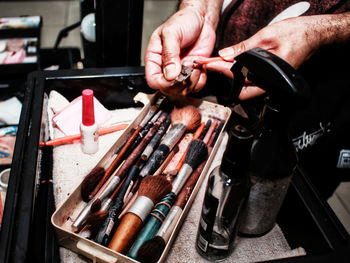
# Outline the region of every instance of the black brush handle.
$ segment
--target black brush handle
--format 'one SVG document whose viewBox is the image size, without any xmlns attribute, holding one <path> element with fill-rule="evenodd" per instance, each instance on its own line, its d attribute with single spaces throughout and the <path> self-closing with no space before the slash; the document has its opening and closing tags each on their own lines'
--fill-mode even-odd
<svg viewBox="0 0 350 263">
<path fill-rule="evenodd" d="M 203 130 L 201 134 L 198 139 L 203 140 L 211 125 L 212 121 L 211 119 L 207 119 L 209 120 L 207 121 Z"/>
<path fill-rule="evenodd" d="M 148 161 L 143 168 L 140 173 L 140 177 L 145 177 L 150 174 L 152 174 L 157 170 L 159 166 L 166 158 L 170 151 L 170 149 L 167 145 L 161 144 L 152 154 Z"/>
<path fill-rule="evenodd" d="M 98 232 L 95 238 L 95 242 L 96 242 L 102 245 L 107 246 L 112 236 L 115 229 L 115 224 L 118 217 L 122 210 L 124 203 L 124 198 L 128 188 L 131 182 L 135 180 L 139 172 L 139 168 L 137 165 L 133 165 L 130 169 L 128 175 L 120 189 L 116 197 L 113 201 L 111 208 L 109 210 L 108 215 Z"/>
<path fill-rule="evenodd" d="M 169 114 L 165 122 L 163 122 L 161 126 L 157 132 L 151 140 L 147 146 L 144 151 L 141 155 L 142 160 L 148 160 L 150 155 L 152 154 L 154 150 L 158 145 L 158 144 L 163 136 L 170 125 L 171 121 L 171 117 Z"/>
</svg>

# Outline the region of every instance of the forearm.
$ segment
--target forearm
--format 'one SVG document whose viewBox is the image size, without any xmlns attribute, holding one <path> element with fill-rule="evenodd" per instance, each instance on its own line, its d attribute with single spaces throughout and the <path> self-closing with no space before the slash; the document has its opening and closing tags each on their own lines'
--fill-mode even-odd
<svg viewBox="0 0 350 263">
<path fill-rule="evenodd" d="M 213 28 L 217 27 L 220 16 L 220 12 L 223 1 L 224 0 L 182 0 L 179 6 L 179 10 L 186 8 L 192 8 L 199 12 L 200 15 L 204 17 L 206 22 L 210 24 Z"/>
<path fill-rule="evenodd" d="M 328 15 L 316 16 L 314 17 L 319 17 L 315 21 L 310 27 L 310 31 L 314 30 L 314 34 L 309 34 L 315 37 L 310 37 L 306 32 L 306 37 L 313 38 L 316 42 L 319 47 L 326 46 L 330 45 L 350 42 L 350 11 L 345 13 Z"/>
</svg>

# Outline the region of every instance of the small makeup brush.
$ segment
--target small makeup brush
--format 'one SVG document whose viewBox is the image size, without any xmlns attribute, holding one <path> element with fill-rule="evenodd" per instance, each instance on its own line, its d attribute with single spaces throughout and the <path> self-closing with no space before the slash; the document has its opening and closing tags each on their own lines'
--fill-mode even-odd
<svg viewBox="0 0 350 263">
<path fill-rule="evenodd" d="M 116 168 L 123 160 L 125 155 L 136 139 L 139 135 L 140 131 L 146 126 L 148 122 L 154 115 L 165 98 L 164 96 L 160 96 L 154 104 L 149 109 L 146 114 L 144 118 L 136 128 L 132 134 L 121 149 L 120 150 L 117 156 L 106 170 L 104 175 L 90 195 L 89 199 L 96 195 L 96 194 L 109 177 L 111 176 L 113 172 Z M 92 176 L 94 175 L 89 175 Z"/>
<path fill-rule="evenodd" d="M 142 180 L 139 189 L 139 193 L 138 197 L 135 202 L 129 210 L 127 214 L 124 215 L 109 244 L 108 247 L 113 250 L 124 254 L 127 252 L 146 218 L 152 210 L 155 204 L 163 197 L 170 192 L 171 188 L 171 183 L 163 176 L 159 175 L 157 176 L 148 176 Z"/>
<path fill-rule="evenodd" d="M 195 129 L 200 125 L 201 121 L 201 115 L 198 109 L 191 105 L 188 105 L 183 107 L 174 109 L 171 114 L 172 126 L 162 140 L 157 148 L 152 154 L 146 164 L 140 172 L 140 176 L 144 177 L 150 174 L 153 174 L 182 136 L 186 131 L 191 131 Z"/>
<path fill-rule="evenodd" d="M 208 144 L 208 142 L 211 137 L 214 132 L 215 134 L 215 129 L 216 129 L 218 124 L 217 120 L 214 120 L 211 124 L 210 128 L 209 128 L 207 133 L 203 139 L 203 142 L 206 144 Z"/>
</svg>

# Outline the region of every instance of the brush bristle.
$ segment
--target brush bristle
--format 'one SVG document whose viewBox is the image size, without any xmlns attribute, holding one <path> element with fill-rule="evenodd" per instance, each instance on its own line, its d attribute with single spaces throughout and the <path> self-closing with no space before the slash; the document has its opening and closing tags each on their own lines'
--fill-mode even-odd
<svg viewBox="0 0 350 263">
<path fill-rule="evenodd" d="M 184 163 L 186 163 L 192 167 L 193 168 L 195 168 L 196 167 L 206 159 L 208 155 L 208 150 L 207 146 L 202 140 L 198 139 L 191 141 L 186 154 Z"/>
<path fill-rule="evenodd" d="M 105 172 L 105 169 L 101 167 L 94 167 L 96 168 L 92 169 L 90 173 L 86 175 L 81 185 L 81 196 L 83 201 L 87 202 L 90 200 L 89 197 L 90 194 L 94 189 L 100 180 L 103 176 Z"/>
<path fill-rule="evenodd" d="M 161 236 L 156 236 L 151 239 L 145 242 L 140 248 L 137 255 L 137 260 L 138 260 L 142 263 L 153 263 L 157 262 L 161 255 L 166 245 L 164 240 Z"/>
<path fill-rule="evenodd" d="M 183 107 L 174 109 L 171 114 L 172 125 L 180 123 L 186 125 L 186 130 L 191 131 L 195 129 L 200 125 L 201 121 L 201 115 L 198 109 L 192 105 L 188 105 Z"/>
<path fill-rule="evenodd" d="M 96 212 L 101 208 L 102 202 L 100 199 L 97 199 L 92 203 L 91 208 L 91 212 Z"/>
<path fill-rule="evenodd" d="M 167 180 L 165 176 L 159 175 L 154 176 L 150 175 L 148 176 L 142 180 L 138 191 L 139 192 L 139 196 L 146 196 L 151 199 L 153 203 L 157 203 L 161 198 L 170 192 L 172 187 L 171 183 Z"/>
<path fill-rule="evenodd" d="M 91 236 L 92 239 L 97 233 L 97 232 L 107 216 L 108 212 L 107 210 L 102 210 L 89 215 L 86 219 L 86 227 L 90 230 Z"/>
</svg>

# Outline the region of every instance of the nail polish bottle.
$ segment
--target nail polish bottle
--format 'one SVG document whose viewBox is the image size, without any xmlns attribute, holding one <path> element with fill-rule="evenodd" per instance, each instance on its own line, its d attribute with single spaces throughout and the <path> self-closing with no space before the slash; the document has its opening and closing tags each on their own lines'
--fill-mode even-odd
<svg viewBox="0 0 350 263">
<path fill-rule="evenodd" d="M 82 122 L 80 126 L 81 139 L 81 148 L 84 153 L 88 154 L 92 154 L 98 152 L 98 126 L 95 121 L 94 106 L 94 95 L 92 89 L 85 89 L 82 93 Z"/>
</svg>

